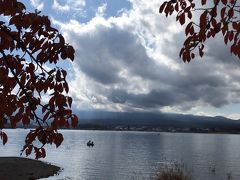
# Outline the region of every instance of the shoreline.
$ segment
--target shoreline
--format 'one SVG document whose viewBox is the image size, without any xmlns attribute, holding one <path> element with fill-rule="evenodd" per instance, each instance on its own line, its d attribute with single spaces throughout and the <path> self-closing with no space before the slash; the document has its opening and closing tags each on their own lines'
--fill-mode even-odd
<svg viewBox="0 0 240 180">
<path fill-rule="evenodd" d="M 196 134 L 225 134 L 236 135 L 240 135 L 240 131 L 221 131 L 209 132 L 195 131 L 197 132 L 191 131 L 178 131 L 180 130 L 174 131 L 167 131 L 161 130 L 163 131 L 149 130 L 126 130 L 110 129 L 93 129 L 95 128 L 90 129 L 74 128 L 62 128 L 58 130 L 72 130 L 89 131 L 105 131 L 122 132 L 145 132 L 162 133 L 179 133 Z M 33 128 L 24 128 L 19 127 L 15 128 L 4 128 L 3 131 L 6 130 L 12 130 L 21 129 L 26 130 L 35 129 Z"/>
<path fill-rule="evenodd" d="M 60 172 L 61 168 L 57 166 L 49 164 L 46 162 L 41 161 L 22 157 L 0 157 L 0 165 L 1 169 L 0 174 L 0 179 L 9 180 L 16 179 L 20 180 L 33 179 L 31 180 L 36 179 L 45 178 L 56 175 Z"/>
</svg>

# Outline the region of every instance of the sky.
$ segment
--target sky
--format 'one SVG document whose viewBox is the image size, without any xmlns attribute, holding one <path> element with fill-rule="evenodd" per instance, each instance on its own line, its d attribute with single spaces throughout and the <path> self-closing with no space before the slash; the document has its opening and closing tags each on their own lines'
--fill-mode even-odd
<svg viewBox="0 0 240 180">
<path fill-rule="evenodd" d="M 240 61 L 229 52 L 229 48 L 225 46 L 220 35 L 206 44 L 205 55 L 202 59 L 197 57 L 189 63 L 184 63 L 178 56 L 185 37 L 183 28 L 175 20 L 175 16 L 167 18 L 162 14 L 158 13 L 159 7 L 162 1 L 156 0 L 147 1 L 143 0 L 32 0 L 23 0 L 30 12 L 38 8 L 43 15 L 48 15 L 54 25 L 64 36 L 69 44 L 73 45 L 76 51 L 74 63 L 62 64 L 68 71 L 69 77 L 70 94 L 73 98 L 75 110 L 98 110 L 124 112 L 138 111 L 143 112 L 163 112 L 215 116 L 224 116 L 235 119 L 240 119 Z"/>
</svg>

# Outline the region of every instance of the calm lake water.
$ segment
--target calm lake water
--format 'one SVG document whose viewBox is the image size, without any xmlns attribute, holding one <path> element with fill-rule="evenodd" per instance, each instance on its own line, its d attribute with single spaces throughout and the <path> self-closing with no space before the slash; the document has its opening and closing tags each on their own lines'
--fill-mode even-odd
<svg viewBox="0 0 240 180">
<path fill-rule="evenodd" d="M 233 179 L 240 179 L 240 135 L 214 134 L 169 133 L 135 132 L 94 131 L 66 130 L 62 130 L 65 139 L 62 145 L 57 149 L 53 146 L 47 146 L 47 157 L 43 160 L 62 167 L 64 170 L 58 175 L 47 179 L 55 180 L 58 179 L 74 179 L 93 180 L 97 179 L 108 180 L 119 180 L 152 179 L 159 168 L 175 161 L 179 163 L 183 163 L 191 174 L 192 178 L 196 180 L 227 180 L 227 174 L 231 174 Z M 8 134 L 9 140 L 6 146 L 0 146 L 0 156 L 19 156 L 23 143 L 25 135 L 30 130 L 18 129 L 13 130 L 5 130 Z M 95 144 L 93 148 L 86 147 L 86 143 L 89 139 L 93 140 Z M 215 167 L 215 173 L 210 170 Z"/>
</svg>

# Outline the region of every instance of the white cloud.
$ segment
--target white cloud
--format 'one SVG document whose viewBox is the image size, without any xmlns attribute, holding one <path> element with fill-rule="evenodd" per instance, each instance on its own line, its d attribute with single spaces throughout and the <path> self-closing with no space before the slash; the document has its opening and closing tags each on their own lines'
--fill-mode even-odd
<svg viewBox="0 0 240 180">
<path fill-rule="evenodd" d="M 102 5 L 98 7 L 97 11 L 95 16 L 104 16 L 105 12 L 107 8 L 107 3 L 103 3 Z"/>
<path fill-rule="evenodd" d="M 240 113 L 234 113 L 227 115 L 227 117 L 232 119 L 235 120 L 239 120 L 240 118 Z"/>
<path fill-rule="evenodd" d="M 39 0 L 30 0 L 32 6 L 37 9 L 40 10 L 42 10 L 44 7 L 44 3 Z"/>
<path fill-rule="evenodd" d="M 77 11 L 81 11 L 82 9 L 85 5 L 85 0 L 67 0 L 62 3 L 59 2 L 59 0 L 54 0 L 53 3 L 52 7 L 54 10 L 63 11 L 61 12 Z"/>
<path fill-rule="evenodd" d="M 69 11 L 70 9 L 70 8 L 69 4 L 61 5 L 60 4 L 58 1 L 59 0 L 54 0 L 52 8 L 56 10 L 63 11 Z"/>
</svg>

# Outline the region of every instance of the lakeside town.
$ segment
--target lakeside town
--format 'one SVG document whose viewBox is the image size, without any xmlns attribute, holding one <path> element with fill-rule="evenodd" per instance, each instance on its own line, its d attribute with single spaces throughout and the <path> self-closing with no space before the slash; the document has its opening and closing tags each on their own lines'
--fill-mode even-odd
<svg viewBox="0 0 240 180">
<path fill-rule="evenodd" d="M 82 130 L 103 130 L 122 131 L 140 131 L 159 132 L 169 132 L 173 133 L 177 132 L 190 133 L 223 133 L 236 134 L 240 134 L 240 128 L 231 129 L 223 128 L 197 128 L 193 127 L 189 128 L 184 128 L 166 127 L 160 127 L 142 126 L 127 126 L 123 125 L 113 126 L 107 126 L 90 124 L 86 124 L 84 125 L 80 125 L 76 128 Z"/>
</svg>

